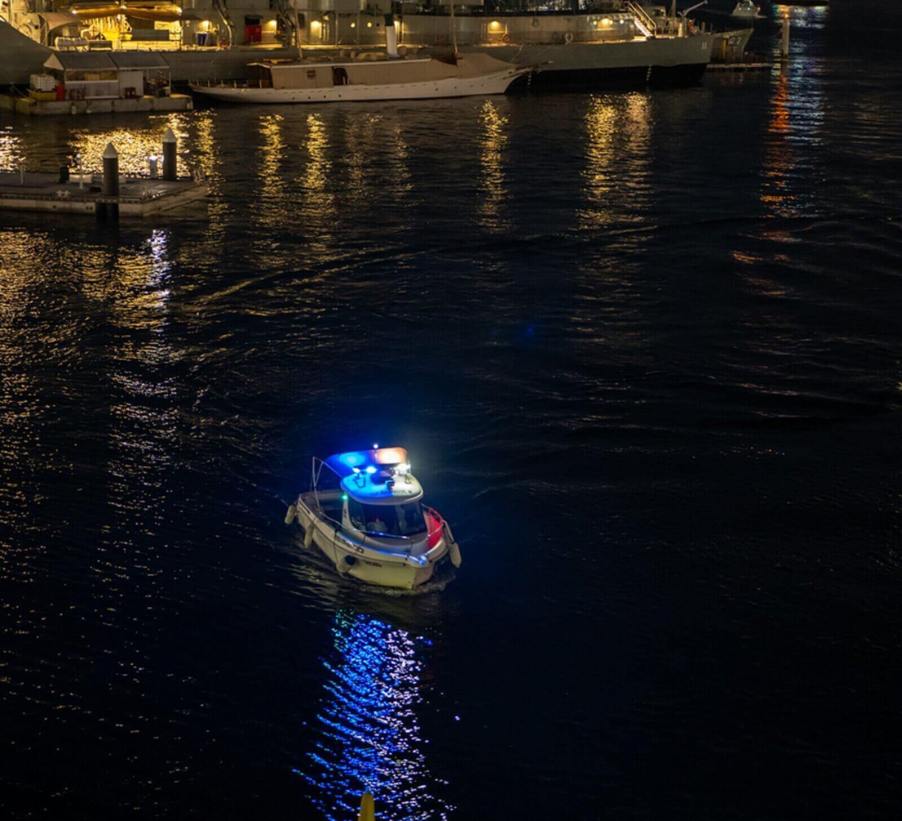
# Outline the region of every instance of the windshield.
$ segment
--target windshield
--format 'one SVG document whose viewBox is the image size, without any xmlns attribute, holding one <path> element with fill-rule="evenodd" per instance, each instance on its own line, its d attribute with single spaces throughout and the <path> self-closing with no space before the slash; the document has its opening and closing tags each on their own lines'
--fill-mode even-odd
<svg viewBox="0 0 902 821">
<path fill-rule="evenodd" d="M 356 529 L 370 533 L 394 536 L 412 536 L 426 531 L 426 524 L 419 502 L 411 502 L 399 505 L 365 505 L 349 497 L 348 504 L 348 511 L 351 524 Z"/>
</svg>

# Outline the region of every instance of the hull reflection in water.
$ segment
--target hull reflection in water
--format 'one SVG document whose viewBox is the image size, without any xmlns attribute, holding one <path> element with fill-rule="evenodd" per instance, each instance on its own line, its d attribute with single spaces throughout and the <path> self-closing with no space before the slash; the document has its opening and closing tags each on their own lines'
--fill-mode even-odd
<svg viewBox="0 0 902 821">
<path fill-rule="evenodd" d="M 305 764 L 294 771 L 316 789 L 312 800 L 326 818 L 338 821 L 356 817 L 363 791 L 374 794 L 378 819 L 446 819 L 454 808 L 436 795 L 436 787 L 445 787 L 447 783 L 428 772 L 424 751 L 425 746 L 415 709 L 424 701 L 421 693 L 422 651 L 429 641 L 365 614 L 345 610 L 337 612 L 334 626 L 335 652 L 324 663 L 327 672 L 326 693 L 313 730 L 314 743 Z"/>
</svg>

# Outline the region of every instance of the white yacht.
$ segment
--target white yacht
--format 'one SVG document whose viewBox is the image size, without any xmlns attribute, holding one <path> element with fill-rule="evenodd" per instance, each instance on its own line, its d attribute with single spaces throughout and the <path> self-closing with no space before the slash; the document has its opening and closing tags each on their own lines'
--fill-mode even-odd
<svg viewBox="0 0 902 821">
<path fill-rule="evenodd" d="M 191 84 L 192 91 L 226 102 L 264 104 L 347 102 L 447 98 L 483 95 L 504 94 L 514 80 L 530 71 L 529 67 L 516 66 L 484 54 L 470 54 L 444 59 L 432 57 L 332 62 L 305 61 L 286 63 L 258 62 L 248 65 L 248 80 L 246 84 Z"/>
<path fill-rule="evenodd" d="M 443 517 L 434 509 L 422 504 L 423 489 L 411 472 L 406 449 L 398 447 L 374 448 L 370 450 L 345 452 L 333 455 L 324 460 L 313 458 L 311 490 L 301 494 L 288 509 L 285 519 L 286 525 L 296 521 L 304 529 L 304 547 L 316 546 L 334 564 L 338 572 L 370 584 L 395 588 L 414 589 L 432 579 L 438 565 L 448 559 L 455 568 L 461 565 L 460 549 Z"/>
</svg>

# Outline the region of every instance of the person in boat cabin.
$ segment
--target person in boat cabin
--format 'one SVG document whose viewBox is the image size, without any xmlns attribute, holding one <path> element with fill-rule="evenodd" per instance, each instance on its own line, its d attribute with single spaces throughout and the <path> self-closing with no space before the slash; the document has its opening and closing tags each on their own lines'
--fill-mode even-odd
<svg viewBox="0 0 902 821">
<path fill-rule="evenodd" d="M 378 517 L 372 520 L 367 523 L 367 530 L 373 532 L 387 532 L 387 524 Z"/>
</svg>

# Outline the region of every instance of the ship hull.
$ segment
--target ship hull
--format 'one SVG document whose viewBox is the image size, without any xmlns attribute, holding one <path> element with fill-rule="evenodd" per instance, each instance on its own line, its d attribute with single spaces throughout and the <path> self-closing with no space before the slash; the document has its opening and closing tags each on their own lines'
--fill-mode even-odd
<svg viewBox="0 0 902 821">
<path fill-rule="evenodd" d="M 691 37 L 638 40 L 622 42 L 552 44 L 468 46 L 464 51 L 477 51 L 521 65 L 532 65 L 536 69 L 528 81 L 531 89 L 575 89 L 662 87 L 694 84 L 700 81 L 710 60 L 712 36 L 699 34 Z"/>
<path fill-rule="evenodd" d="M 424 81 L 371 84 L 366 83 L 307 88 L 265 88 L 192 85 L 191 90 L 222 102 L 253 104 L 287 104 L 405 100 L 416 100 L 504 94 L 508 87 L 518 76 L 527 72 L 526 68 L 511 68 L 481 76 L 467 77 L 450 77 Z M 420 60 L 406 65 L 401 61 L 397 67 L 416 69 Z M 376 65 L 358 68 L 380 67 Z"/>
<path fill-rule="evenodd" d="M 521 82 L 517 85 L 516 90 L 547 91 L 571 90 L 576 91 L 607 90 L 630 90 L 647 87 L 656 88 L 668 88 L 690 86 L 700 83 L 708 64 L 689 64 L 674 66 L 645 66 L 621 68 L 592 68 L 537 72 L 528 80 L 528 86 Z"/>
<path fill-rule="evenodd" d="M 52 50 L 38 43 L 16 30 L 5 21 L 0 20 L 0 87 L 7 87 L 15 85 L 27 85 L 31 74 L 40 73 L 43 69 L 43 64 L 52 53 Z"/>
</svg>

